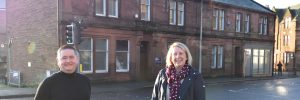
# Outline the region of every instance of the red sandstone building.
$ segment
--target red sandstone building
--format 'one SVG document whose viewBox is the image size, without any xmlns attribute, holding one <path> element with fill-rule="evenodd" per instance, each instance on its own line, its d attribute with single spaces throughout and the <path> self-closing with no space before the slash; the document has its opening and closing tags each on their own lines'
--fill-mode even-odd
<svg viewBox="0 0 300 100">
<path fill-rule="evenodd" d="M 93 82 L 116 81 L 141 80 L 153 80 L 159 69 L 163 68 L 165 64 L 165 58 L 168 47 L 172 42 L 179 41 L 187 44 L 193 56 L 193 66 L 197 69 L 201 68 L 201 73 L 206 77 L 231 76 L 272 76 L 273 57 L 275 14 L 270 10 L 251 0 L 142 0 L 58 0 L 54 1 L 48 0 L 9 0 L 7 3 L 7 36 L 13 37 L 12 48 L 11 69 L 20 71 L 22 76 L 22 84 L 35 84 L 44 78 L 49 70 L 57 70 L 55 57 L 55 53 L 59 46 L 66 43 L 65 27 L 73 22 L 77 24 L 80 34 L 76 35 L 81 39 L 75 41 L 75 45 L 79 50 L 81 54 L 80 65 L 77 71 L 88 76 Z M 199 67 L 200 52 L 199 54 L 200 36 L 202 31 L 202 66 Z M 201 1 L 203 5 L 201 8 Z"/>
</svg>

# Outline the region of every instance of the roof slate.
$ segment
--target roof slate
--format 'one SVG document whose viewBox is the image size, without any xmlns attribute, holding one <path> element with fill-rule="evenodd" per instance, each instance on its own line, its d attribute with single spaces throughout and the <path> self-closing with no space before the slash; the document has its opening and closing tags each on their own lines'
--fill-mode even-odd
<svg viewBox="0 0 300 100">
<path fill-rule="evenodd" d="M 245 8 L 254 10 L 259 11 L 265 12 L 268 13 L 274 13 L 274 12 L 258 3 L 252 0 L 211 0 L 213 1 L 226 4 L 232 5 Z"/>
</svg>

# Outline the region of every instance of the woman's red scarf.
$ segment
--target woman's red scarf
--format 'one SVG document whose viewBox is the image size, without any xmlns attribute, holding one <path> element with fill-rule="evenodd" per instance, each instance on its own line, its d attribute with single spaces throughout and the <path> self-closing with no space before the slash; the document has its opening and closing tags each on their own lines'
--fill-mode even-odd
<svg viewBox="0 0 300 100">
<path fill-rule="evenodd" d="M 181 83 L 180 81 L 186 77 L 189 73 L 189 68 L 190 68 L 188 64 L 185 64 L 181 70 L 180 70 L 179 74 L 176 74 L 176 70 L 174 66 L 175 65 L 172 65 L 168 67 L 167 68 L 166 73 L 168 78 L 168 82 L 170 91 L 170 95 L 169 100 L 179 100 L 179 91 Z"/>
</svg>

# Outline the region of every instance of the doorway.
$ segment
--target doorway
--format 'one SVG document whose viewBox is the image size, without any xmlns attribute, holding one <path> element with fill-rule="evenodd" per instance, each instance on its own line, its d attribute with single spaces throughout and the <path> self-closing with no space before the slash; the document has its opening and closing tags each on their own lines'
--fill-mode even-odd
<svg viewBox="0 0 300 100">
<path fill-rule="evenodd" d="M 148 55 L 149 53 L 148 48 L 149 42 L 147 41 L 141 41 L 140 50 L 140 69 L 139 73 L 140 71 L 140 76 L 141 80 L 147 80 L 149 77 L 149 70 L 150 72 L 148 65 Z"/>
</svg>

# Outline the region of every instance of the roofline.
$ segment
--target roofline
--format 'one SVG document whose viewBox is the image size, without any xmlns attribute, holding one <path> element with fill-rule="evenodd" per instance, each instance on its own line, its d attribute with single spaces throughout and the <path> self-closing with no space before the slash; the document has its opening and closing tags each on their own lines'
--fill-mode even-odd
<svg viewBox="0 0 300 100">
<path fill-rule="evenodd" d="M 275 12 L 268 8 L 253 0 L 250 0 L 253 2 L 266 9 L 271 12 L 275 13 Z"/>
<path fill-rule="evenodd" d="M 228 4 L 224 3 L 211 0 L 211 1 L 215 3 L 219 3 L 225 5 L 234 6 L 234 7 L 246 9 L 259 12 L 271 14 L 276 15 L 276 13 L 268 8 L 267 8 L 256 2 L 254 3 L 258 4 L 263 7 L 269 11 L 271 12 L 264 12 L 259 10 L 247 8 L 246 7 L 242 7 L 230 4 Z M 252 1 L 254 0 L 250 0 Z"/>
</svg>

